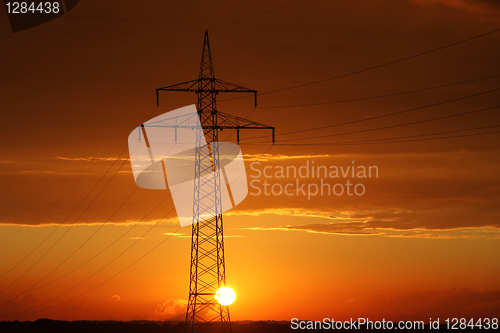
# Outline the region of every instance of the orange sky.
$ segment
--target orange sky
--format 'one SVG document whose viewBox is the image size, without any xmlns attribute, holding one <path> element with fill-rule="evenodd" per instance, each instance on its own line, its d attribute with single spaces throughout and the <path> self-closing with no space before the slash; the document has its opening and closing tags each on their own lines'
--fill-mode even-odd
<svg viewBox="0 0 500 333">
<path fill-rule="evenodd" d="M 188 291 L 190 228 L 179 229 L 169 192 L 136 188 L 128 160 L 127 135 L 136 125 L 159 113 L 196 102 L 194 94 L 162 93 L 162 109 L 154 109 L 155 88 L 197 78 L 204 29 L 209 29 L 216 76 L 262 93 L 350 73 L 443 46 L 500 28 L 500 6 L 488 0 L 400 0 L 343 2 L 303 1 L 223 27 L 219 26 L 283 5 L 288 2 L 196 2 L 190 5 L 177 2 L 87 1 L 56 20 L 13 35 L 4 12 L 0 12 L 0 39 L 2 43 L 0 70 L 2 137 L 0 208 L 0 320 L 49 318 L 60 319 L 183 319 Z M 499 131 L 499 108 L 405 126 L 398 125 L 498 106 L 499 96 L 499 75 L 499 32 L 462 44 L 385 67 L 292 90 L 259 96 L 259 108 L 253 111 L 253 99 L 221 100 L 235 96 L 219 95 L 219 110 L 264 123 L 277 128 L 277 145 L 262 155 L 270 145 L 248 145 L 259 139 L 242 140 L 247 167 L 258 160 L 258 169 L 309 165 L 378 167 L 378 177 L 328 179 L 329 183 L 362 183 L 367 191 L 361 196 L 252 195 L 253 189 L 243 203 L 225 215 L 226 271 L 229 286 L 236 290 L 237 300 L 230 308 L 232 320 L 274 320 L 371 317 L 395 320 L 426 320 L 430 317 L 492 317 L 500 313 L 499 133 L 446 139 L 382 144 L 338 144 L 348 142 L 414 136 L 491 126 L 487 129 L 447 134 L 452 135 Z M 473 95 L 477 96 L 379 119 L 291 135 L 282 133 L 346 122 L 420 107 Z M 394 96 L 310 106 L 270 108 L 265 107 L 335 102 L 404 92 L 482 78 L 473 82 Z M 284 186 L 297 180 L 269 177 L 268 182 Z M 267 180 L 249 168 L 247 180 Z M 321 182 L 318 178 L 298 179 L 308 184 Z M 328 137 L 299 141 L 284 141 L 315 136 Z M 243 139 L 257 135 L 244 132 Z"/>
</svg>

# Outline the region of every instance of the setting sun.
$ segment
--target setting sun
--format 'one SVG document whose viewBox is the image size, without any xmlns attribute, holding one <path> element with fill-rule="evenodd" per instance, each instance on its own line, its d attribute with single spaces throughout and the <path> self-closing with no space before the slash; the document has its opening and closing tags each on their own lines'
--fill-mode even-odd
<svg viewBox="0 0 500 333">
<path fill-rule="evenodd" d="M 216 293 L 215 297 L 218 302 L 222 305 L 228 305 L 232 304 L 235 300 L 236 296 L 235 293 L 231 288 L 227 287 L 221 287 Z"/>
</svg>

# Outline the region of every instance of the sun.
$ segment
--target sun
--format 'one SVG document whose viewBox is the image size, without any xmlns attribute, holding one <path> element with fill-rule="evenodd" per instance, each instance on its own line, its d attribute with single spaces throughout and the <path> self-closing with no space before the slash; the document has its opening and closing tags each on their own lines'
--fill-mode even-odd
<svg viewBox="0 0 500 333">
<path fill-rule="evenodd" d="M 231 288 L 227 287 L 222 287 L 216 292 L 215 297 L 219 304 L 224 305 L 228 305 L 232 304 L 235 300 L 236 296 L 234 291 Z"/>
</svg>

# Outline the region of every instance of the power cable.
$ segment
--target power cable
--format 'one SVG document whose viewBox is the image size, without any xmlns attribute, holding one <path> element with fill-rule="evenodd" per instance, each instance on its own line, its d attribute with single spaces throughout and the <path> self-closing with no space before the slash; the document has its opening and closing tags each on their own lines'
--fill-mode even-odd
<svg viewBox="0 0 500 333">
<path fill-rule="evenodd" d="M 331 146 L 354 145 L 363 145 L 395 143 L 413 142 L 435 140 L 457 138 L 475 136 L 494 134 L 500 133 L 500 131 L 489 131 L 491 132 L 475 133 L 460 135 L 448 136 L 435 138 L 431 138 L 415 139 L 395 141 L 389 141 L 391 139 L 396 139 L 398 138 L 387 138 L 388 141 L 382 141 L 384 139 L 377 139 L 372 141 L 368 140 L 362 141 L 354 141 L 331 143 L 308 143 L 286 144 L 281 144 L 277 143 L 276 146 L 308 146 L 306 147 L 315 146 Z M 439 135 L 440 133 L 434 133 L 426 135 L 428 136 Z M 265 144 L 246 144 L 249 145 L 257 145 L 261 146 Z M 465 130 L 458 130 L 457 132 L 470 130 L 469 129 Z M 425 135 L 417 135 L 414 137 L 423 136 Z M 493 126 L 491 127 L 496 127 L 500 126 L 500 125 Z M 449 132 L 454 132 L 453 130 Z M 443 133 L 447 132 L 442 132 Z"/>
<path fill-rule="evenodd" d="M 102 180 L 105 176 L 118 160 L 121 155 L 123 152 L 114 160 L 112 165 L 107 169 L 105 173 L 78 204 L 66 218 L 47 236 L 29 253 L 20 261 L 0 276 L 2 278 L 17 267 L 39 249 L 62 225 L 85 200 L 92 192 Z M 52 207 L 78 183 L 96 164 L 99 159 L 94 162 L 94 163 L 75 183 L 54 202 L 34 219 L 30 223 L 34 222 L 37 219 Z M 109 150 L 113 147 L 126 130 L 121 133 L 113 143 L 105 152 L 102 157 L 106 155 Z M 149 104 L 150 102 L 154 100 L 154 96 L 135 118 L 131 121 L 130 125 L 139 117 Z M 19 278 L 14 281 L 14 283 L 23 276 L 28 272 L 24 272 Z M 6 289 L 11 286 L 10 285 L 0 291 L 0 294 Z"/>
<path fill-rule="evenodd" d="M 481 112 L 488 111 L 494 109 L 500 108 L 500 104 L 499 106 L 495 106 L 481 109 L 443 116 L 416 121 L 380 127 L 362 130 L 347 132 L 324 135 L 311 137 L 289 139 L 285 140 L 281 140 L 281 142 L 287 142 L 294 141 L 315 139 L 329 137 L 348 135 L 375 131 L 401 127 L 418 124 L 429 122 L 461 116 Z"/>
<path fill-rule="evenodd" d="M 126 146 L 125 148 L 118 157 L 94 186 L 87 194 L 84 198 L 67 217 L 64 221 L 61 222 L 51 234 L 47 237 L 30 253 L 13 267 L 3 274 L 0 278 L 4 276 L 17 267 L 36 251 L 39 247 L 45 243 L 73 213 L 84 201 L 102 180 L 122 154 L 124 153 L 127 148 Z M 78 220 L 88 209 L 104 190 L 125 163 L 126 159 L 112 177 L 101 190 L 91 203 L 69 228 L 38 260 L 16 279 L 10 284 L 2 290 L 1 289 L 0 294 L 16 282 L 32 269 L 69 231 Z M 166 80 L 171 78 L 180 67 L 198 43 L 200 39 L 198 39 L 185 56 Z M 154 98 L 154 96 L 141 111 L 132 121 L 128 127 L 134 123 Z M 113 145 L 102 155 L 104 156 L 111 147 L 117 142 L 124 132 L 114 141 Z M 148 120 L 153 115 L 157 107 L 149 114 Z M 91 237 L 84 242 L 82 246 L 90 240 L 95 234 L 94 232 Z M 56 267 L 56 269 L 60 267 L 68 258 L 62 263 Z M 53 206 L 57 201 L 50 205 Z M 81 248 L 80 246 L 77 251 Z M 75 254 L 73 253 L 70 257 Z M 99 228 L 96 232 L 100 230 Z"/>
<path fill-rule="evenodd" d="M 4 317 L 9 316 L 20 314 L 25 312 L 36 308 L 48 303 L 73 290 L 94 276 L 107 267 L 113 262 L 123 255 L 126 252 L 139 241 L 141 240 L 164 219 L 176 208 L 174 206 L 167 214 L 126 249 L 113 259 L 91 275 L 73 287 L 61 294 L 49 300 L 25 310 L 21 311 L 17 313 L 6 315 L 0 315 L 0 317 Z M 96 286 L 70 299 L 56 305 L 29 313 L 31 314 L 50 309 L 64 304 L 77 298 L 82 296 L 106 283 L 126 270 L 141 260 L 165 242 L 172 236 L 178 232 L 182 228 L 178 228 L 175 232 L 170 235 L 165 239 L 145 254 L 117 273 Z M 273 146 L 271 144 L 260 156 L 257 161 L 265 155 Z M 180 200 L 184 200 L 187 196 Z M 251 167 L 249 166 L 246 171 Z M 241 174 L 238 178 L 242 176 Z"/>
<path fill-rule="evenodd" d="M 259 106 L 256 108 L 261 109 L 287 108 L 300 107 L 304 107 L 324 105 L 352 102 L 368 100 L 396 96 L 414 93 L 432 90 L 458 85 L 475 82 L 492 78 L 500 77 L 500 73 L 496 75 L 493 75 L 474 79 L 458 82 L 436 86 L 406 91 L 365 97 L 334 101 L 313 103 L 303 104 L 283 105 L 275 106 Z"/>
<path fill-rule="evenodd" d="M 347 73 L 303 84 L 296 85 L 269 91 L 258 94 L 259 95 L 265 95 L 304 87 L 330 81 L 337 79 L 346 77 L 366 72 L 398 63 L 419 57 L 425 55 L 439 51 L 458 45 L 477 39 L 493 34 L 500 32 L 500 29 L 496 29 L 491 31 L 478 35 L 436 48 L 432 49 L 409 56 L 398 59 L 381 64 L 373 66 Z M 237 97 L 222 99 L 218 102 L 244 98 L 248 98 L 250 96 L 241 96 Z"/>
<path fill-rule="evenodd" d="M 400 111 L 388 113 L 386 114 L 359 119 L 335 124 L 312 128 L 301 130 L 292 131 L 279 134 L 277 136 L 289 135 L 319 130 L 341 126 L 353 124 L 387 117 L 424 109 L 445 104 L 462 100 L 486 94 L 498 91 L 500 90 L 500 88 L 490 90 L 486 91 L 465 96 L 452 99 L 423 106 Z M 254 137 L 246 138 L 243 140 L 248 140 L 267 137 L 268 136 L 256 136 Z M 287 140 L 280 140 L 283 141 L 289 141 Z"/>
</svg>

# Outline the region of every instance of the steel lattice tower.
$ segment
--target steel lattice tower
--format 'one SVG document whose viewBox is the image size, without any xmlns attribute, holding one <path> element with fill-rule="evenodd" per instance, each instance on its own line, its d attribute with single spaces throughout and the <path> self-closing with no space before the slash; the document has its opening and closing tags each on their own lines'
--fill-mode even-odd
<svg viewBox="0 0 500 333">
<path fill-rule="evenodd" d="M 205 139 L 207 143 L 219 141 L 219 130 L 232 129 L 237 131 L 237 139 L 239 144 L 239 132 L 243 129 L 265 129 L 272 130 L 274 143 L 274 128 L 217 111 L 216 95 L 221 92 L 254 93 L 256 106 L 256 91 L 215 78 L 207 30 L 205 35 L 199 75 L 198 79 L 157 89 L 157 104 L 159 104 L 159 91 L 180 91 L 195 92 L 197 96 L 197 108 L 202 128 L 197 134 L 197 146 L 195 160 L 193 214 L 189 297 L 186 318 L 186 332 L 210 331 L 215 332 L 231 332 L 230 318 L 228 306 L 220 305 L 215 298 L 216 291 L 226 286 L 223 227 L 221 195 L 221 183 L 218 145 L 202 147 L 200 143 Z M 202 181 L 200 176 L 214 171 L 214 182 Z M 216 211 L 215 216 L 207 220 L 201 220 L 204 213 Z"/>
</svg>

